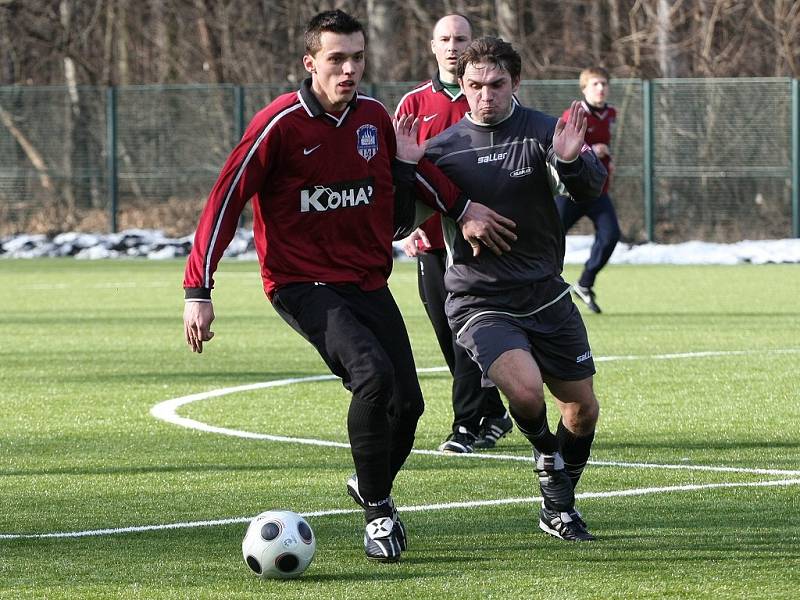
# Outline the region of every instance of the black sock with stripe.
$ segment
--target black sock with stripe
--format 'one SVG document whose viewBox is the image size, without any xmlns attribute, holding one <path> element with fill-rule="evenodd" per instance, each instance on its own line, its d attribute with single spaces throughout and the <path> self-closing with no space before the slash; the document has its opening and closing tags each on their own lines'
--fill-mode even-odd
<svg viewBox="0 0 800 600">
<path fill-rule="evenodd" d="M 538 452 L 545 454 L 554 454 L 558 449 L 558 441 L 555 435 L 550 431 L 546 414 L 546 405 L 543 405 L 541 412 L 534 419 L 525 419 L 519 416 L 511 406 L 509 410 L 519 430 L 531 443 Z"/>
<path fill-rule="evenodd" d="M 588 460 L 595 433 L 594 431 L 585 436 L 578 436 L 568 430 L 564 425 L 562 420 L 559 420 L 556 435 L 560 452 L 565 464 L 565 469 L 572 481 L 574 489 L 576 487 Z"/>
</svg>

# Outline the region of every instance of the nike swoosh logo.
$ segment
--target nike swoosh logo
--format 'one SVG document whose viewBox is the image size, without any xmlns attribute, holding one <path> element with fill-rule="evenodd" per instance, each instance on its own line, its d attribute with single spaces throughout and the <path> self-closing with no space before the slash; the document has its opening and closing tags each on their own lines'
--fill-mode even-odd
<svg viewBox="0 0 800 600">
<path fill-rule="evenodd" d="M 424 122 L 428 122 L 438 116 L 438 113 L 436 113 L 436 114 L 424 116 L 423 119 Z"/>
<path fill-rule="evenodd" d="M 321 144 L 318 144 L 318 145 L 311 148 L 304 148 L 303 152 L 304 154 L 305 155 L 309 155 L 321 146 Z"/>
</svg>

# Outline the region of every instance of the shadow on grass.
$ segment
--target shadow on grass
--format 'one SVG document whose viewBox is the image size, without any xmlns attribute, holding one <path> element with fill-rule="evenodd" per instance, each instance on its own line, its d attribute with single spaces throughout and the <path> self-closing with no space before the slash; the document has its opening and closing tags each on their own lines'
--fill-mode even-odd
<svg viewBox="0 0 800 600">
<path fill-rule="evenodd" d="M 337 378 L 327 372 L 318 371 L 313 373 L 292 371 L 281 372 L 263 371 L 265 372 L 247 371 L 235 372 L 229 371 L 190 371 L 172 372 L 155 370 L 150 372 L 138 370 L 128 372 L 80 374 L 73 377 L 65 376 L 60 376 L 60 382 L 73 383 L 85 383 L 88 379 L 99 384 L 106 383 L 113 385 L 149 384 L 168 385 L 191 384 L 199 393 L 206 390 L 255 384 L 286 379 L 298 379 L 331 375 L 331 382 L 338 382 Z M 318 383 L 316 380 L 308 383 Z"/>
<path fill-rule="evenodd" d="M 40 476 L 121 475 L 140 475 L 162 473 L 201 473 L 224 472 L 264 472 L 285 471 L 289 473 L 296 472 L 299 466 L 295 463 L 278 465 L 273 463 L 250 465 L 228 465 L 220 464 L 198 465 L 171 465 L 149 466 L 114 467 L 101 468 L 93 467 L 79 467 L 44 469 L 32 469 L 0 470 L 0 477 L 15 476 Z M 327 462 L 315 464 L 309 464 L 305 458 L 302 462 L 303 468 L 316 469 L 329 469 L 331 465 Z"/>
</svg>

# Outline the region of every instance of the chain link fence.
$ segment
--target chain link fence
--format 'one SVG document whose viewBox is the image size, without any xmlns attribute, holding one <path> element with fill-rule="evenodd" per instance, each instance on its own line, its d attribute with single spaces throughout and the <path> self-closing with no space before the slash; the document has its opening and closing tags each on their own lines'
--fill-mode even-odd
<svg viewBox="0 0 800 600">
<path fill-rule="evenodd" d="M 96 231 L 155 227 L 175 236 L 192 232 L 198 213 L 225 159 L 251 117 L 274 98 L 295 88 L 277 85 L 175 86 L 102 87 L 0 87 L 0 236 L 23 232 Z M 720 242 L 797 237 L 800 189 L 798 81 L 778 78 L 614 80 L 610 99 L 619 112 L 611 147 L 616 167 L 611 190 L 625 239 L 630 242 L 703 240 Z M 558 117 L 580 93 L 576 81 L 524 81 L 517 94 L 521 103 Z M 390 112 L 415 82 L 396 82 L 367 86 L 364 91 L 382 100 Z M 591 233 L 591 225 L 583 220 L 576 232 Z"/>
</svg>

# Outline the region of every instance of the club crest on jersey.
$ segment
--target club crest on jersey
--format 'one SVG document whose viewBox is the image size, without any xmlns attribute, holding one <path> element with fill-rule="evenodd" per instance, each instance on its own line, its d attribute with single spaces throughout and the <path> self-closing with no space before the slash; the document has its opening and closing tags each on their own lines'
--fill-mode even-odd
<svg viewBox="0 0 800 600">
<path fill-rule="evenodd" d="M 376 155 L 378 151 L 378 132 L 376 127 L 370 124 L 366 124 L 359 127 L 356 132 L 357 140 L 357 151 L 364 159 L 368 161 Z"/>
<path fill-rule="evenodd" d="M 316 185 L 311 189 L 302 189 L 300 193 L 300 212 L 304 213 L 311 212 L 323 212 L 362 205 L 369 205 L 374 191 L 374 177 L 365 179 Z"/>
</svg>

